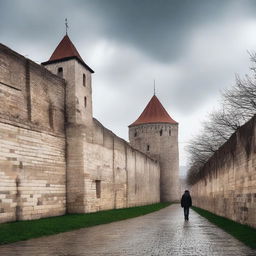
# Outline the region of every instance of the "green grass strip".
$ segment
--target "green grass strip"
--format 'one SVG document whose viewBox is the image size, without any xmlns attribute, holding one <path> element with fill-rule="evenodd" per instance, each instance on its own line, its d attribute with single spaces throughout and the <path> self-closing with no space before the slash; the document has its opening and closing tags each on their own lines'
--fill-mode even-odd
<svg viewBox="0 0 256 256">
<path fill-rule="evenodd" d="M 256 248 L 256 229 L 253 228 L 248 226 L 249 225 L 244 225 L 231 220 L 224 217 L 219 216 L 212 213 L 203 209 L 196 207 L 192 207 L 192 209 L 202 216 L 204 217 L 214 224 L 233 236 L 234 237 L 245 244 L 246 245 L 254 249 Z"/>
<path fill-rule="evenodd" d="M 94 213 L 80 214 L 69 214 L 62 216 L 39 219 L 39 220 L 20 221 L 0 224 L 0 244 L 5 244 L 38 237 L 50 235 L 73 230 L 81 228 L 93 226 L 103 224 L 135 217 L 147 214 L 161 209 L 170 205 L 170 203 L 157 203 L 157 204 L 135 207 L 102 211 Z"/>
</svg>

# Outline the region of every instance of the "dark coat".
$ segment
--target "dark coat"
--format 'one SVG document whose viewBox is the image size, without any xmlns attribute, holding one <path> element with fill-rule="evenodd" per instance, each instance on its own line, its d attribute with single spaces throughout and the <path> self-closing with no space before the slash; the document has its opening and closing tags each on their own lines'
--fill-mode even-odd
<svg viewBox="0 0 256 256">
<path fill-rule="evenodd" d="M 185 192 L 182 197 L 181 200 L 181 207 L 183 207 L 187 208 L 192 206 L 192 201 L 191 197 L 189 193 L 189 191 L 185 191 Z"/>
</svg>

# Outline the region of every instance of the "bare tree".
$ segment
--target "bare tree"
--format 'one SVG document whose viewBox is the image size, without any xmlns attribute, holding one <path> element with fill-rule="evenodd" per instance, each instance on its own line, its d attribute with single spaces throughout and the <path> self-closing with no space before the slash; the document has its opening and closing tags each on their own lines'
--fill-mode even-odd
<svg viewBox="0 0 256 256">
<path fill-rule="evenodd" d="M 236 130 L 253 116 L 256 112 L 256 53 L 250 55 L 253 66 L 251 69 L 253 73 L 251 76 L 247 75 L 242 79 L 237 75 L 235 85 L 229 89 L 226 89 L 222 94 L 221 108 L 220 109 L 209 114 L 207 121 L 203 122 L 203 128 L 199 134 L 189 141 L 187 148 L 190 158 L 188 175 L 187 177 L 188 183 L 192 184 L 197 180 L 199 171 L 219 147 L 225 143 Z"/>
<path fill-rule="evenodd" d="M 241 115 L 239 111 L 234 110 L 229 106 L 222 105 L 222 108 L 209 114 L 209 120 L 203 124 L 205 131 L 210 134 L 212 139 L 218 146 L 218 147 L 223 144 L 226 140 L 228 140 L 232 133 L 234 133 L 244 122 L 245 121 L 241 121 Z"/>
<path fill-rule="evenodd" d="M 240 122 L 244 122 L 249 119 L 255 114 L 256 110 L 256 81 L 255 76 L 251 77 L 250 78 L 247 74 L 244 79 L 242 79 L 238 76 L 236 76 L 236 85 L 231 88 L 224 91 L 223 96 L 224 100 L 224 104 L 226 105 L 234 111 L 237 111 L 237 118 L 238 116 Z"/>
</svg>

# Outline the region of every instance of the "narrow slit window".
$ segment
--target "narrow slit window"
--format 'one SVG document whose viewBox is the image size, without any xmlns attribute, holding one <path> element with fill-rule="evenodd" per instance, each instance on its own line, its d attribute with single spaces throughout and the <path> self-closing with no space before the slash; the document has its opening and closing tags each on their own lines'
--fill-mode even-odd
<svg viewBox="0 0 256 256">
<path fill-rule="evenodd" d="M 135 131 L 134 136 L 135 137 L 137 137 L 137 131 Z"/>
<path fill-rule="evenodd" d="M 83 74 L 83 85 L 85 88 L 86 84 L 86 76 L 87 75 Z"/>
<path fill-rule="evenodd" d="M 147 151 L 151 150 L 150 149 L 150 145 L 147 145 Z"/>
<path fill-rule="evenodd" d="M 161 128 L 160 132 L 160 136 L 162 136 L 163 130 Z"/>
<path fill-rule="evenodd" d="M 96 196 L 97 198 L 101 198 L 101 181 L 99 180 L 97 180 L 95 181 L 96 185 Z"/>
<path fill-rule="evenodd" d="M 84 97 L 84 105 L 85 109 L 87 105 L 87 99 L 88 98 Z"/>
<path fill-rule="evenodd" d="M 60 67 L 58 69 L 58 76 L 63 77 L 63 69 L 64 68 Z"/>
<path fill-rule="evenodd" d="M 171 128 L 169 131 L 169 136 L 171 136 Z"/>
</svg>

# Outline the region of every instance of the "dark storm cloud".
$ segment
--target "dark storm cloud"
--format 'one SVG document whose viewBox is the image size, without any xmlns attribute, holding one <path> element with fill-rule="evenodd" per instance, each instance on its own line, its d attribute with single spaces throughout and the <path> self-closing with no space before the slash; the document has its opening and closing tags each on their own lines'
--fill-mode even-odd
<svg viewBox="0 0 256 256">
<path fill-rule="evenodd" d="M 94 114 L 104 124 L 118 134 L 127 138 L 127 126 L 137 118 L 153 94 L 153 78 L 157 83 L 157 95 L 172 117 L 181 123 L 181 140 L 187 140 L 193 130 L 199 128 L 198 120 L 202 117 L 219 95 L 220 90 L 233 84 L 235 72 L 242 74 L 248 71 L 249 61 L 245 50 L 256 50 L 256 21 L 255 16 L 256 0 L 119 0 L 0 0 L 0 42 L 5 44 L 14 50 L 39 63 L 48 59 L 50 55 L 65 32 L 64 19 L 69 18 L 69 36 L 86 62 L 90 66 L 96 71 L 93 78 L 93 86 Z"/>
<path fill-rule="evenodd" d="M 128 0 L 130 1 L 119 0 L 105 1 L 97 0 L 90 2 L 91 10 L 98 13 L 99 17 L 101 17 L 104 28 L 103 32 L 106 37 L 120 41 L 124 44 L 131 44 L 135 47 L 156 59 L 159 61 L 175 61 L 176 58 L 181 56 L 184 49 L 187 45 L 191 31 L 198 24 L 212 22 L 216 22 L 226 15 L 231 2 L 227 0 L 223 1 L 215 0 L 216 1 L 190 0 L 177 1 L 165 0 L 139 0 Z"/>
<path fill-rule="evenodd" d="M 221 87 L 220 81 L 226 82 L 227 79 L 223 79 L 228 69 L 224 67 L 213 75 L 214 66 L 206 66 L 202 58 L 208 58 L 213 52 L 211 46 L 212 34 L 218 36 L 224 19 L 230 17 L 230 24 L 246 12 L 253 16 L 256 5 L 255 1 L 214 0 L 216 1 L 194 0 L 173 1 L 169 0 L 79 0 L 75 1 L 59 0 L 46 1 L 42 0 L 0 0 L 0 38 L 2 42 L 7 44 L 23 54 L 32 53 L 28 56 L 37 61 L 43 61 L 48 58 L 65 31 L 64 22 L 65 17 L 69 18 L 71 38 L 87 62 L 87 56 L 91 48 L 102 38 L 112 43 L 115 48 L 114 53 L 109 60 L 101 59 L 107 63 L 101 67 L 95 67 L 108 82 L 108 87 L 117 90 L 121 88 L 135 86 L 145 90 L 155 77 L 158 81 L 160 76 L 165 76 L 164 71 L 169 73 L 165 80 L 161 79 L 159 84 L 164 95 L 171 94 L 171 100 L 180 110 L 185 109 L 181 101 L 186 101 L 190 106 L 189 110 L 192 111 L 202 103 L 198 99 L 199 95 L 206 100 Z M 191 38 L 200 36 L 205 33 L 205 38 L 209 37 L 209 41 L 199 42 L 197 44 L 209 44 L 208 52 L 204 51 L 205 56 L 199 56 L 200 52 L 196 52 L 189 60 L 185 56 L 190 52 Z M 154 67 L 155 62 L 161 65 L 176 65 L 181 71 L 179 79 L 172 82 L 172 76 L 176 76 L 171 69 L 166 69 L 162 72 L 155 72 Z M 121 50 L 132 48 L 148 58 L 146 62 L 139 62 L 133 55 L 132 50 L 129 56 Z M 227 40 L 224 33 L 222 40 L 223 46 L 233 38 Z M 31 55 L 38 51 L 43 53 L 36 58 Z M 198 28 L 204 26 L 203 31 L 194 33 Z M 152 70 L 143 68 L 147 65 L 152 65 Z M 138 79 L 139 74 L 143 76 L 144 82 Z M 214 30 L 212 24 L 219 24 Z M 89 64 L 94 63 L 92 56 Z M 223 63 L 216 63 L 217 68 Z M 215 55 L 222 55 L 216 51 Z M 239 71 L 234 68 L 233 73 Z M 217 62 L 223 62 L 221 58 Z M 115 50 L 119 47 L 119 52 Z M 202 65 L 204 70 L 202 75 Z"/>
<path fill-rule="evenodd" d="M 61 34 L 64 29 L 59 31 L 65 17 L 70 17 L 70 21 L 74 38 L 90 36 L 92 38 L 103 36 L 112 40 L 116 40 L 124 44 L 129 44 L 159 61 L 173 61 L 182 55 L 182 52 L 187 45 L 191 31 L 198 24 L 213 22 L 217 22 L 224 17 L 230 8 L 230 4 L 236 1 L 223 1 L 217 0 L 213 1 L 193 0 L 174 1 L 168 0 L 128 0 L 108 0 L 104 1 L 100 0 L 82 1 L 52 0 L 47 5 L 47 1 L 25 0 L 8 1 L 0 0 L 1 10 L 0 9 L 1 16 L 0 31 L 7 34 L 13 39 L 17 36 L 23 36 L 32 41 L 46 41 L 53 44 L 54 34 Z"/>
</svg>

